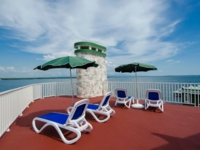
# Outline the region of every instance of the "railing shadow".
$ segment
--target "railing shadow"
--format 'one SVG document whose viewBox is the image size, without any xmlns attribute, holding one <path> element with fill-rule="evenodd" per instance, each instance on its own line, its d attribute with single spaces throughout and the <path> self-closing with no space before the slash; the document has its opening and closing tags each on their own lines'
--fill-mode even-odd
<svg viewBox="0 0 200 150">
<path fill-rule="evenodd" d="M 153 149 L 151 150 L 171 150 L 169 149 L 184 150 L 188 149 L 195 150 L 199 150 L 200 148 L 200 143 L 199 141 L 200 137 L 200 133 L 192 135 L 193 136 L 189 136 L 184 138 L 175 137 L 167 135 L 155 133 L 152 133 L 152 134 L 161 138 L 168 142 L 168 144 L 164 145 L 161 146 Z"/>
<path fill-rule="evenodd" d="M 16 119 L 16 121 L 15 121 L 17 126 L 24 127 L 28 127 L 32 128 L 32 120 L 36 117 L 52 112 L 54 112 L 67 113 L 65 110 L 61 109 L 51 109 L 49 110 L 44 110 L 30 113 L 24 116 L 21 116 Z"/>
</svg>

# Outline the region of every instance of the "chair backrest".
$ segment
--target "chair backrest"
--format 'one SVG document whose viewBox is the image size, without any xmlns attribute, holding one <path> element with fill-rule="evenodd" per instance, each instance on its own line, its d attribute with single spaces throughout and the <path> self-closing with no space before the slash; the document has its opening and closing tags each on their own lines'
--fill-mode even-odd
<svg viewBox="0 0 200 150">
<path fill-rule="evenodd" d="M 146 98 L 150 100 L 156 100 L 154 101 L 159 100 L 161 99 L 161 91 L 157 89 L 148 89 L 146 92 Z"/>
<path fill-rule="evenodd" d="M 103 98 L 99 106 L 99 108 L 103 106 L 106 106 L 109 102 L 110 99 L 112 95 L 112 92 L 107 92 Z"/>
<path fill-rule="evenodd" d="M 67 121 L 71 120 L 75 120 L 80 118 L 85 115 L 85 111 L 88 105 L 89 101 L 88 99 L 84 99 L 82 100 L 81 100 L 75 103 L 69 116 L 69 120 L 68 118 Z"/>
<path fill-rule="evenodd" d="M 119 88 L 115 89 L 115 95 L 119 98 L 126 98 L 127 96 L 127 90 L 122 88 Z"/>
</svg>

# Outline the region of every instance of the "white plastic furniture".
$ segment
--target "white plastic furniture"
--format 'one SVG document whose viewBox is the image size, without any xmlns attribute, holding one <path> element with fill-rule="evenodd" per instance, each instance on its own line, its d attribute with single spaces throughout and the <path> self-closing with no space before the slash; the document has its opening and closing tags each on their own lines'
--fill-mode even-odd
<svg viewBox="0 0 200 150">
<path fill-rule="evenodd" d="M 164 106 L 163 101 L 161 97 L 161 91 L 157 89 L 150 89 L 146 91 L 145 107 L 145 110 L 149 108 L 150 106 L 153 107 L 158 107 L 163 113 L 164 111 Z"/>
<path fill-rule="evenodd" d="M 81 131 L 84 131 L 89 132 L 93 129 L 92 125 L 88 122 L 86 121 L 85 116 L 85 112 L 88 105 L 89 101 L 88 99 L 84 99 L 75 103 L 74 106 L 71 111 L 70 114 L 61 113 L 57 112 L 51 112 L 47 114 L 37 117 L 34 118 L 32 122 L 33 129 L 34 129 L 36 133 L 39 133 L 48 126 L 53 126 L 56 130 L 64 143 L 69 144 L 71 144 L 77 141 L 81 136 Z M 66 139 L 64 135 L 61 130 L 61 128 L 72 132 L 76 133 L 77 136 L 75 138 L 71 139 Z M 46 123 L 39 129 L 37 128 L 36 123 L 38 121 Z"/>
<path fill-rule="evenodd" d="M 118 104 L 123 104 L 128 108 L 130 108 L 131 102 L 132 101 L 134 100 L 132 96 L 128 96 L 127 91 L 126 89 L 122 88 L 117 88 L 116 90 L 115 88 L 115 93 L 116 99 L 115 106 Z"/>
</svg>

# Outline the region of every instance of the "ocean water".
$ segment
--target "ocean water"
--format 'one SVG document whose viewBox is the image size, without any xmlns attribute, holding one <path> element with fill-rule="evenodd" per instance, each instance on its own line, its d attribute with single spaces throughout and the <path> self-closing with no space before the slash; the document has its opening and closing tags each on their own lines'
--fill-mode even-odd
<svg viewBox="0 0 200 150">
<path fill-rule="evenodd" d="M 174 82 L 180 83 L 178 82 L 185 83 L 200 83 L 200 75 L 189 75 L 191 76 L 187 75 L 189 76 L 138 76 L 137 79 L 138 82 L 171 82 L 176 83 Z M 135 79 L 134 73 L 133 76 L 125 76 L 109 77 L 108 79 L 109 81 L 126 82 L 133 82 L 137 81 Z"/>
<path fill-rule="evenodd" d="M 33 84 L 39 83 L 58 82 L 70 82 L 70 78 L 51 78 L 53 79 L 47 78 L 48 79 L 44 78 L 37 79 L 30 78 L 26 79 L 1 79 L 0 82 L 0 92 L 1 92 L 28 85 Z M 162 82 L 183 83 L 200 83 L 200 76 L 138 76 L 137 79 L 138 82 Z M 133 76 L 112 76 L 108 77 L 108 81 L 111 82 L 135 82 L 135 77 L 133 73 Z M 77 78 L 73 78 L 73 82 L 75 82 Z"/>
</svg>

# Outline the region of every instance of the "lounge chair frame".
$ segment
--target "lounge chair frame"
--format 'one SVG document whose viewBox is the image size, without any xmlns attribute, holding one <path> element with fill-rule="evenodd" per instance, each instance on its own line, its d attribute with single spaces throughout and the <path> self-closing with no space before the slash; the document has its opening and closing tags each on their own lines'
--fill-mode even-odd
<svg viewBox="0 0 200 150">
<path fill-rule="evenodd" d="M 115 88 L 115 93 L 116 99 L 115 106 L 118 104 L 123 104 L 128 108 L 130 108 L 131 102 L 132 100 L 134 104 L 134 100 L 133 96 L 128 96 L 127 91 L 126 89 L 122 88 L 117 88 L 116 90 Z"/>
<path fill-rule="evenodd" d="M 109 118 L 115 114 L 115 111 L 110 107 L 109 103 L 110 99 L 112 96 L 112 92 L 107 92 L 104 96 L 100 104 L 88 104 L 88 106 L 86 110 L 86 112 L 91 114 L 97 122 L 102 123 L 102 122 L 106 122 Z M 100 115 L 104 115 L 107 117 L 105 118 L 100 120 L 97 116 L 98 114 Z"/>
<path fill-rule="evenodd" d="M 146 91 L 145 106 L 145 110 L 147 110 L 150 106 L 153 107 L 158 107 L 162 113 L 163 111 L 164 113 L 164 103 L 161 97 L 161 91 L 157 89 L 149 89 Z M 148 94 L 157 94 L 157 95 L 149 97 L 150 95 Z"/>
<path fill-rule="evenodd" d="M 115 111 L 110 107 L 109 103 L 110 99 L 112 96 L 112 92 L 107 92 L 104 96 L 100 104 L 88 104 L 88 106 L 86 110 L 86 112 L 91 114 L 97 122 L 102 123 L 107 121 L 110 117 L 111 115 L 112 117 L 115 113 Z M 96 116 L 98 115 L 102 115 L 107 116 L 103 119 L 100 119 Z M 70 113 L 72 108 L 74 107 L 68 107 L 67 112 Z"/>
<path fill-rule="evenodd" d="M 33 129 L 34 129 L 36 133 L 39 133 L 48 126 L 53 126 L 57 131 L 63 142 L 67 144 L 71 144 L 77 141 L 81 136 L 81 131 L 83 131 L 90 132 L 93 128 L 91 124 L 85 119 L 85 111 L 88 105 L 89 101 L 88 99 L 84 99 L 75 103 L 73 109 L 72 109 L 70 114 L 69 114 L 54 112 L 37 117 L 34 118 L 32 122 Z M 62 132 L 60 128 L 73 132 L 77 135 L 74 139 L 68 140 L 65 137 Z M 39 130 L 36 125 L 36 121 L 40 121 L 45 123 Z"/>
</svg>

